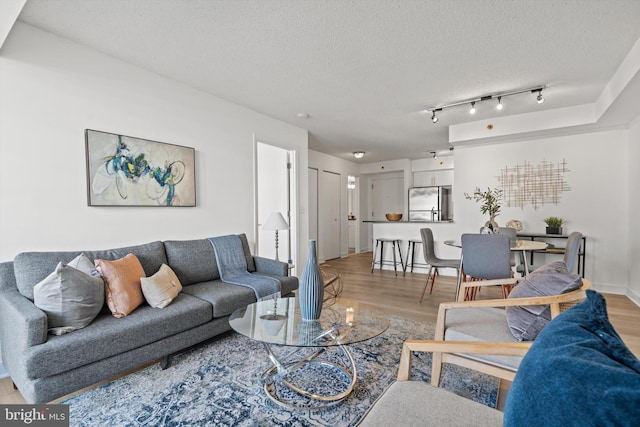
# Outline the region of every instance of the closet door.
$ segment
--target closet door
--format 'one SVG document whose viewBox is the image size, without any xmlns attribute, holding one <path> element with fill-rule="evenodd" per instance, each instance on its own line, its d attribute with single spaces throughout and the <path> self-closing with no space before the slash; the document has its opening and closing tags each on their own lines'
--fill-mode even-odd
<svg viewBox="0 0 640 427">
<path fill-rule="evenodd" d="M 340 257 L 341 237 L 340 205 L 341 191 L 341 178 L 340 174 L 328 171 L 323 171 L 321 176 L 320 195 L 319 199 L 320 207 L 320 238 L 319 240 L 320 252 L 324 261 Z"/>
</svg>

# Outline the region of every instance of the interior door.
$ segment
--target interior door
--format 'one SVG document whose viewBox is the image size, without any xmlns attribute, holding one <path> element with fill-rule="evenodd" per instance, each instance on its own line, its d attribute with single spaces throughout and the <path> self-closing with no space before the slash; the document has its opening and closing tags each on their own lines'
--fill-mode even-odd
<svg viewBox="0 0 640 427">
<path fill-rule="evenodd" d="M 309 239 L 318 241 L 318 170 L 314 168 L 309 168 L 308 178 L 309 192 L 308 190 L 309 218 Z"/>
<path fill-rule="evenodd" d="M 320 195 L 320 237 L 318 241 L 323 260 L 335 259 L 340 257 L 341 235 L 341 217 L 340 213 L 341 183 L 341 178 L 340 174 L 328 171 L 323 171 L 321 176 Z"/>
<path fill-rule="evenodd" d="M 280 212 L 291 227 L 289 208 L 290 210 L 290 196 L 289 185 L 290 175 L 288 150 L 261 142 L 257 142 L 257 217 L 258 224 L 257 255 L 271 259 L 275 259 L 275 231 L 263 231 L 262 226 L 273 212 Z M 278 254 L 280 260 L 287 261 L 290 257 L 290 230 L 278 230 Z"/>
<path fill-rule="evenodd" d="M 385 213 L 404 213 L 404 179 L 401 177 L 380 177 L 372 179 L 372 214 L 371 219 L 377 221 L 382 221 L 386 220 Z"/>
</svg>

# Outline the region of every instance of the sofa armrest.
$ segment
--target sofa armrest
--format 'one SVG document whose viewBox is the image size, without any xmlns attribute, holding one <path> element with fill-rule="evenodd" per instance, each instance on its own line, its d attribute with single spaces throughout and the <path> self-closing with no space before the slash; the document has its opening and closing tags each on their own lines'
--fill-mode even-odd
<svg viewBox="0 0 640 427">
<path fill-rule="evenodd" d="M 256 272 L 269 274 L 281 276 L 288 276 L 288 265 L 287 263 L 266 258 L 254 256 L 254 260 L 256 268 Z"/>
<path fill-rule="evenodd" d="M 46 314 L 35 306 L 30 300 L 23 296 L 16 290 L 6 290 L 0 293 L 0 342 L 2 343 L 3 361 L 10 359 L 9 350 L 13 354 L 18 354 L 30 347 L 47 342 L 48 323 Z"/>
</svg>

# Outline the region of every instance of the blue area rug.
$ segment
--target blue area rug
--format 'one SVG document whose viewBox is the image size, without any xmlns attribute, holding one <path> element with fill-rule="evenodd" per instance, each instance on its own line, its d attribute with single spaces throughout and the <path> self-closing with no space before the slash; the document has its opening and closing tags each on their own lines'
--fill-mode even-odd
<svg viewBox="0 0 640 427">
<path fill-rule="evenodd" d="M 428 339 L 433 337 L 433 325 L 392 316 L 390 328 L 377 338 L 348 346 L 358 369 L 358 380 L 354 391 L 341 403 L 331 408 L 315 411 L 286 409 L 274 403 L 266 396 L 259 377 L 270 365 L 262 344 L 237 334 L 230 334 L 220 339 L 176 356 L 171 367 L 164 371 L 156 364 L 62 402 L 70 405 L 70 425 L 76 426 L 354 426 L 378 397 L 395 381 L 402 343 L 406 339 Z M 457 367 L 448 366 L 443 370 L 442 387 L 489 406 L 495 406 L 499 382 L 495 378 Z M 418 354 L 413 363 L 412 379 L 429 381 L 431 354 Z M 326 353 L 328 359 L 341 357 L 342 352 L 336 349 Z"/>
</svg>

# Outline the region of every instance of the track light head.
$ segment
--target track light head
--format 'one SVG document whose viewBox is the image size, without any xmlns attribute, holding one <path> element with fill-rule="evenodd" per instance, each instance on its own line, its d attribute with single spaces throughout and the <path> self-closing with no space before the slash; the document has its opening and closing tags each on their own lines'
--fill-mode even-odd
<svg viewBox="0 0 640 427">
<path fill-rule="evenodd" d="M 469 109 L 470 114 L 475 114 L 476 111 L 475 106 L 475 101 L 473 102 L 471 102 L 471 106 L 470 111 Z"/>
<path fill-rule="evenodd" d="M 536 98 L 538 104 L 540 104 L 544 103 L 545 100 L 542 94 L 542 89 L 538 90 L 538 96 Z"/>
<path fill-rule="evenodd" d="M 436 111 L 441 111 L 440 109 L 436 109 L 432 111 L 432 117 L 431 119 L 434 124 L 438 122 L 439 118 L 436 115 Z"/>
<path fill-rule="evenodd" d="M 436 159 L 437 157 L 437 152 L 435 151 L 434 151 L 430 152 L 430 153 L 433 159 Z"/>
<path fill-rule="evenodd" d="M 503 104 L 501 102 L 501 98 L 503 97 L 499 96 L 498 97 L 498 103 L 496 107 L 496 109 L 501 110 L 503 109 Z"/>
</svg>

